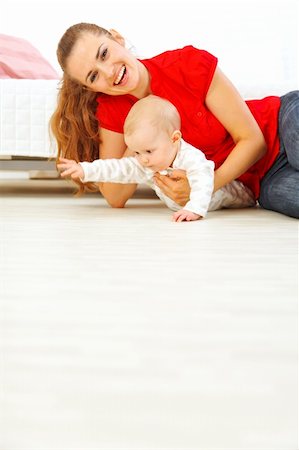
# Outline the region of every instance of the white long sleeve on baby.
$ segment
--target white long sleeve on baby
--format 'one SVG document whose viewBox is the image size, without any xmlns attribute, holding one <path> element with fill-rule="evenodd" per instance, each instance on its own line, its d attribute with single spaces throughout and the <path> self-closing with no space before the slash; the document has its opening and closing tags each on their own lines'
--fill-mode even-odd
<svg viewBox="0 0 299 450">
<path fill-rule="evenodd" d="M 190 186 L 190 199 L 184 207 L 184 209 L 191 211 L 204 217 L 208 211 L 224 208 L 245 207 L 254 205 L 255 201 L 250 190 L 244 186 L 241 182 L 235 181 L 223 187 L 213 194 L 214 180 L 214 163 L 206 159 L 204 153 L 182 140 L 181 141 L 181 146 L 173 163 L 172 168 L 168 168 L 167 172 L 177 169 L 185 170 Z M 156 193 L 161 200 L 171 209 L 175 211 L 183 208 L 176 203 L 164 194 L 158 186 L 153 181 L 154 172 L 151 170 L 142 166 L 135 157 L 125 157 L 120 159 L 116 159 L 96 160 L 91 163 L 85 162 L 80 163 L 84 172 L 84 182 L 92 181 L 95 182 L 134 183 L 143 183 L 149 185 Z"/>
<path fill-rule="evenodd" d="M 186 171 L 186 173 L 190 187 L 190 199 L 183 208 L 189 211 L 191 211 L 205 218 L 205 216 L 208 210 L 212 195 L 214 186 L 214 162 L 210 160 L 207 160 L 203 152 L 193 147 L 184 141 L 182 141 L 181 148 L 176 157 L 173 163 L 173 169 L 181 169 Z M 182 209 L 181 205 L 178 209 Z"/>
<path fill-rule="evenodd" d="M 125 157 L 120 159 L 102 159 L 96 160 L 91 163 L 87 162 L 81 162 L 80 164 L 84 172 L 83 182 L 110 182 L 126 184 L 127 183 L 145 183 L 145 172 L 143 167 L 139 163 L 135 157 Z"/>
<path fill-rule="evenodd" d="M 190 186 L 190 201 L 186 204 L 184 208 L 197 214 L 203 217 L 206 215 L 213 191 L 214 175 L 214 163 L 206 159 L 205 155 L 200 150 L 196 149 L 181 139 L 181 145 L 171 168 L 167 170 L 178 169 L 185 170 L 187 175 Z M 171 210 L 177 210 L 182 208 L 168 197 L 154 184 L 153 179 L 154 172 L 140 164 L 135 157 L 125 157 L 120 159 L 116 159 L 96 160 L 91 163 L 85 162 L 80 163 L 84 172 L 84 182 L 93 181 L 123 183 L 145 183 L 152 187 L 156 193 L 167 205 Z"/>
</svg>

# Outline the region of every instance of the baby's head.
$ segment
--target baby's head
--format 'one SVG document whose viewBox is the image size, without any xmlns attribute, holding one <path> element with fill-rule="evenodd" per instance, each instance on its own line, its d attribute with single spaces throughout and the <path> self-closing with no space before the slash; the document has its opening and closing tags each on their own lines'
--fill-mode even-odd
<svg viewBox="0 0 299 450">
<path fill-rule="evenodd" d="M 180 127 L 180 117 L 178 112 L 174 105 L 167 100 L 154 95 L 150 95 L 134 103 L 126 119 L 124 126 L 124 134 L 127 147 L 131 150 L 142 165 L 149 168 L 155 172 L 167 169 L 172 163 L 176 156 L 179 146 L 181 136 Z"/>
</svg>

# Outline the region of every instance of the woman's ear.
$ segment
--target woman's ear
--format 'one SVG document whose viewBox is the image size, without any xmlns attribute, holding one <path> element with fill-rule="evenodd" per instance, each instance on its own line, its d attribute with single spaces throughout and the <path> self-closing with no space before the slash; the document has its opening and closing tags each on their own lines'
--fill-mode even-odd
<svg viewBox="0 0 299 450">
<path fill-rule="evenodd" d="M 173 143 L 177 142 L 181 139 L 182 135 L 182 134 L 180 130 L 176 130 L 172 133 L 171 138 Z"/>
<path fill-rule="evenodd" d="M 114 29 L 110 29 L 109 31 L 114 39 L 120 44 L 120 45 L 125 46 L 125 40 L 123 36 L 115 30 Z"/>
</svg>

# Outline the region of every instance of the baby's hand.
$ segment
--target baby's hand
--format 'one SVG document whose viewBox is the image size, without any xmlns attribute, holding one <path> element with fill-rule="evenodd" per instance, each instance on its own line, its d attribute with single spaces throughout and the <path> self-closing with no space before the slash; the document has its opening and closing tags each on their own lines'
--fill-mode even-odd
<svg viewBox="0 0 299 450">
<path fill-rule="evenodd" d="M 71 160 L 64 158 L 59 158 L 59 162 L 57 165 L 58 170 L 61 172 L 61 176 L 64 178 L 69 177 L 69 176 L 73 179 L 78 179 L 83 180 L 84 176 L 84 172 L 80 164 L 73 160 Z"/>
<path fill-rule="evenodd" d="M 172 220 L 176 222 L 189 221 L 194 221 L 202 218 L 203 217 L 199 215 L 190 211 L 183 209 L 181 209 L 173 214 L 172 219 Z"/>
</svg>

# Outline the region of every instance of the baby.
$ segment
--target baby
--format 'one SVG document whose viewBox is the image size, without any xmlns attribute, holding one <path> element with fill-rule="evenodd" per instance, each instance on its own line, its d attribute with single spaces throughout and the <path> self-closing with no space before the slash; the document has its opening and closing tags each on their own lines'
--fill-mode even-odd
<svg viewBox="0 0 299 450">
<path fill-rule="evenodd" d="M 57 167 L 61 172 L 61 177 L 69 177 L 87 182 L 144 183 L 153 188 L 160 199 L 171 209 L 176 211 L 173 215 L 173 220 L 178 222 L 185 221 L 193 221 L 206 216 L 207 212 L 223 208 L 237 208 L 254 206 L 256 202 L 250 190 L 239 181 L 234 181 L 218 190 L 213 194 L 214 180 L 214 163 L 206 159 L 205 154 L 184 141 L 180 129 L 180 116 L 174 105 L 167 100 L 153 95 L 149 95 L 135 103 L 128 114 L 124 126 L 124 136 L 127 147 L 135 156 L 115 159 L 96 160 L 92 162 L 81 162 L 60 158 Z M 185 170 L 190 187 L 190 198 L 183 208 L 168 197 L 155 184 L 153 178 L 156 172 L 166 174 L 174 169 Z"/>
</svg>

